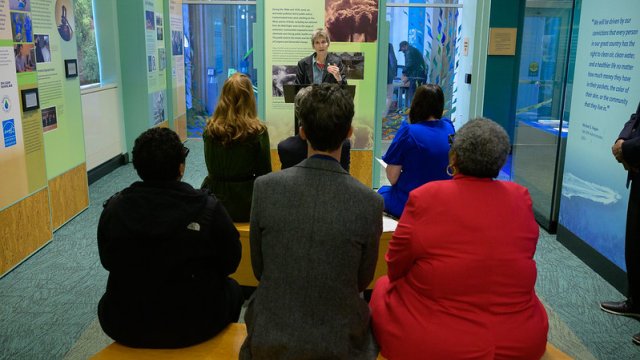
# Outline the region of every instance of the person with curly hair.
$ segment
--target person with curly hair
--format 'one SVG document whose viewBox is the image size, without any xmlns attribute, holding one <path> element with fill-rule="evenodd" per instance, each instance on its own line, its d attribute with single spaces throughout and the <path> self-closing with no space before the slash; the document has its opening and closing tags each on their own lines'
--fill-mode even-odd
<svg viewBox="0 0 640 360">
<path fill-rule="evenodd" d="M 166 128 L 150 128 L 136 139 L 132 153 L 133 165 L 142 181 L 135 182 L 106 201 L 98 224 L 97 237 L 100 261 L 109 274 L 106 290 L 98 305 L 98 315 L 101 327 L 109 337 L 126 346 L 145 348 L 178 348 L 196 344 L 213 337 L 230 323 L 238 320 L 243 300 L 241 289 L 237 282 L 228 276 L 236 271 L 241 255 L 239 235 L 231 219 L 220 202 L 203 190 L 197 190 L 181 180 L 185 170 L 185 162 L 188 152 L 175 132 Z"/>
<path fill-rule="evenodd" d="M 271 172 L 270 144 L 267 128 L 258 118 L 252 82 L 247 75 L 240 73 L 235 73 L 225 81 L 217 106 L 212 117 L 208 120 L 203 134 L 205 162 L 207 167 L 208 173 L 203 182 L 202 187 L 210 190 L 223 204 L 235 222 L 245 222 L 249 221 L 254 182 L 257 177 Z"/>
<path fill-rule="evenodd" d="M 513 182 L 495 180 L 504 164 L 510 151 L 509 137 L 504 129 L 492 120 L 473 119 L 459 129 L 453 141 L 449 158 L 450 172 L 454 174 L 452 180 L 432 181 L 412 191 L 385 255 L 389 274 L 376 281 L 370 302 L 373 330 L 383 356 L 390 359 L 540 359 L 546 350 L 548 327 L 547 314 L 535 291 L 537 270 L 534 258 L 539 232 L 532 208 L 532 200 L 526 188 Z"/>
</svg>

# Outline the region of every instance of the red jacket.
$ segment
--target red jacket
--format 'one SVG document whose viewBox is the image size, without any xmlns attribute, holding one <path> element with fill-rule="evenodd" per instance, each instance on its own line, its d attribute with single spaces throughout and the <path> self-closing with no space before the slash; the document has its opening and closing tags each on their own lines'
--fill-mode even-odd
<svg viewBox="0 0 640 360">
<path fill-rule="evenodd" d="M 411 192 L 408 202 L 391 241 L 386 255 L 388 275 L 377 282 L 370 302 L 373 329 L 383 355 L 390 359 L 539 359 L 545 351 L 548 328 L 547 315 L 534 290 L 537 273 L 534 255 L 538 238 L 538 226 L 534 219 L 531 200 L 527 189 L 515 183 L 457 175 L 453 180 L 431 182 Z"/>
</svg>

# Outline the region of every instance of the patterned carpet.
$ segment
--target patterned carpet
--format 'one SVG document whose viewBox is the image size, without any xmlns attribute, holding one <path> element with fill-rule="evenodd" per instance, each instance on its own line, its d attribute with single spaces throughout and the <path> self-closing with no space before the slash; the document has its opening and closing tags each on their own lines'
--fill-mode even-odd
<svg viewBox="0 0 640 360">
<path fill-rule="evenodd" d="M 56 232 L 53 241 L 0 280 L 0 359 L 86 359 L 112 341 L 102 333 L 96 318 L 96 305 L 105 287 L 107 274 L 100 265 L 96 243 L 96 228 L 103 201 L 138 178 L 130 164 L 121 167 L 90 186 L 90 207 Z M 538 266 L 537 292 L 546 305 L 550 320 L 549 341 L 561 350 L 578 359 L 640 359 L 640 348 L 632 345 L 631 336 L 640 330 L 640 324 L 634 320 L 607 314 L 598 309 L 598 301 L 622 299 L 622 295 L 569 252 L 550 235 L 542 230 L 536 258 Z M 186 145 L 191 149 L 184 180 L 198 187 L 206 172 L 201 140 L 189 140 Z"/>
</svg>

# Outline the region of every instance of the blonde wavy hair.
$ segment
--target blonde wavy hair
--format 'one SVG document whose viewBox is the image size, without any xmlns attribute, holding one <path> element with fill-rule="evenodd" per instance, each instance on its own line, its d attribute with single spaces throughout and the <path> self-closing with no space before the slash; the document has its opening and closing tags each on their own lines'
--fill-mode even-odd
<svg viewBox="0 0 640 360">
<path fill-rule="evenodd" d="M 260 134 L 266 130 L 266 126 L 257 118 L 256 100 L 254 96 L 252 83 L 247 75 L 240 73 L 235 73 L 225 81 L 217 106 L 212 117 L 208 119 L 204 135 L 208 135 L 219 141 L 225 146 L 235 142 L 240 142 L 250 137 Z"/>
</svg>

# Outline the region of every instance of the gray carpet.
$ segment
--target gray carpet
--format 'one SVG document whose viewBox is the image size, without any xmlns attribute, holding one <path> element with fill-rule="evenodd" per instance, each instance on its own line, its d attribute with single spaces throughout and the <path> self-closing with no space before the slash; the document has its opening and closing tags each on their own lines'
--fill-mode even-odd
<svg viewBox="0 0 640 360">
<path fill-rule="evenodd" d="M 130 164 L 119 168 L 90 186 L 90 207 L 55 233 L 53 241 L 0 280 L 0 359 L 86 359 L 111 342 L 101 330 L 96 317 L 96 305 L 105 287 L 107 274 L 100 265 L 96 243 L 96 228 L 103 201 L 138 178 Z M 542 231 L 536 257 L 538 268 L 537 292 L 547 307 L 550 319 L 549 341 L 560 349 L 578 359 L 640 359 L 640 348 L 632 344 L 631 335 L 640 331 L 640 325 L 636 320 L 606 314 L 598 309 L 598 301 L 622 299 L 622 295 L 569 252 L 551 236 Z M 206 172 L 201 141 L 190 139 L 186 145 L 191 148 L 184 180 L 198 187 Z"/>
</svg>

